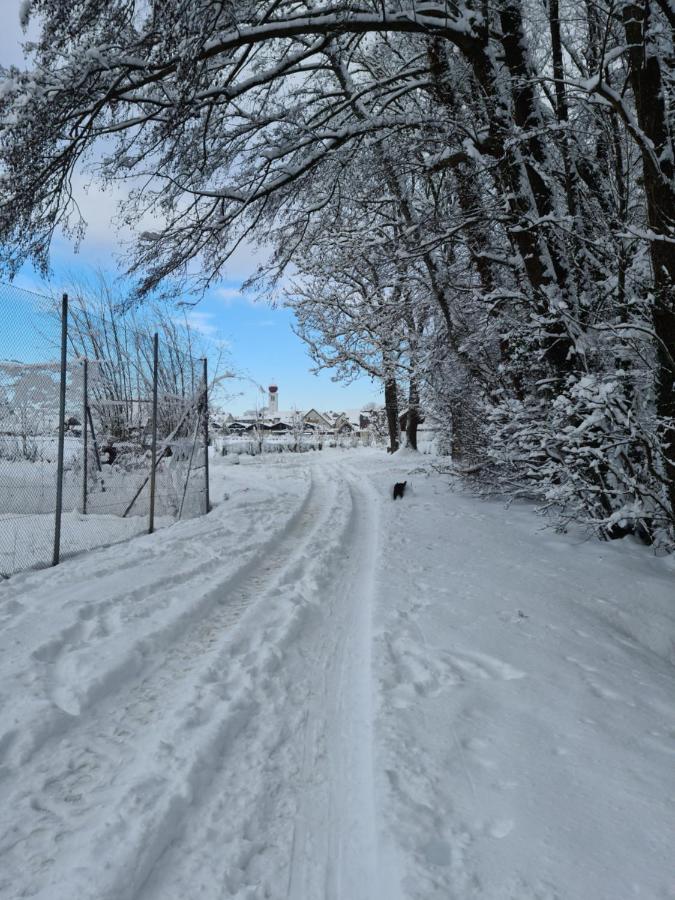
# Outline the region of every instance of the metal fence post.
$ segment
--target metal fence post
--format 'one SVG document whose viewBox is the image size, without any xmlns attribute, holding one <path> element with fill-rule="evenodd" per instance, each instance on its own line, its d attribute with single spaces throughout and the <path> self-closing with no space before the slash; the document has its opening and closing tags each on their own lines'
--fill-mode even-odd
<svg viewBox="0 0 675 900">
<path fill-rule="evenodd" d="M 88 359 L 84 356 L 83 363 L 83 405 L 82 426 L 83 448 L 83 471 L 82 494 L 82 513 L 87 514 L 88 472 L 88 424 L 87 420 L 88 406 Z"/>
<path fill-rule="evenodd" d="M 205 499 L 205 514 L 210 511 L 210 496 L 209 473 L 209 433 L 208 420 L 209 416 L 208 397 L 208 365 L 207 358 L 203 358 L 203 401 L 202 405 L 203 417 L 204 439 Z"/>
<path fill-rule="evenodd" d="M 65 416 L 67 352 L 68 306 L 68 295 L 63 293 L 61 312 L 61 353 L 60 376 L 59 405 L 59 422 L 57 456 L 57 474 L 54 540 L 52 565 L 58 565 L 60 557 L 61 523 L 63 499 L 64 451 L 65 427 Z"/>
<path fill-rule="evenodd" d="M 158 399 L 158 333 L 156 332 L 153 339 L 153 388 L 152 411 L 152 433 L 150 487 L 149 520 L 149 526 L 148 533 L 152 534 L 154 530 L 155 497 L 157 450 L 157 421 Z"/>
</svg>

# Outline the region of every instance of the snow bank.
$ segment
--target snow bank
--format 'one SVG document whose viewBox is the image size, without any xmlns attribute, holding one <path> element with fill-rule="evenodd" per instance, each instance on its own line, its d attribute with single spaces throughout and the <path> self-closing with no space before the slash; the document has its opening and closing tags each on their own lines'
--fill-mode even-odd
<svg viewBox="0 0 675 900">
<path fill-rule="evenodd" d="M 405 501 L 384 503 L 381 583 L 375 615 L 374 673 L 379 689 L 376 769 L 383 833 L 394 836 L 400 891 L 391 895 L 409 900 L 444 900 L 448 897 L 520 900 L 675 896 L 671 851 L 674 845 L 673 742 L 675 735 L 675 620 L 673 564 L 630 541 L 604 543 L 546 531 L 530 507 L 478 501 L 457 490 L 422 462 L 394 459 L 384 466 L 371 462 L 367 469 L 385 499 L 394 480 L 409 480 Z"/>
</svg>

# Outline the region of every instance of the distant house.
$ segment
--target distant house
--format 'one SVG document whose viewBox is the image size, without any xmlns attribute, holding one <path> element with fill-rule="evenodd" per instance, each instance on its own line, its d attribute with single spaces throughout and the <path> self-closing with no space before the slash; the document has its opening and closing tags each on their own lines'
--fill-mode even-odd
<svg viewBox="0 0 675 900">
<path fill-rule="evenodd" d="M 351 409 L 353 410 L 346 410 L 343 414 L 347 419 L 351 426 L 352 432 L 357 433 L 361 436 L 365 435 L 371 427 L 373 415 L 371 410 Z"/>
<path fill-rule="evenodd" d="M 267 406 L 246 412 L 239 416 L 228 414 L 222 418 L 223 431 L 232 434 L 251 433 L 255 431 L 273 432 L 279 434 L 302 431 L 318 433 L 343 435 L 350 434 L 364 437 L 370 433 L 381 411 L 372 405 L 366 410 L 355 409 L 336 412 L 332 410 L 322 412 L 313 407 L 304 412 L 297 410 L 282 411 L 278 409 L 279 392 L 277 386 L 270 386 L 269 402 Z"/>
<path fill-rule="evenodd" d="M 331 423 L 326 413 L 322 414 L 313 408 L 304 413 L 302 417 L 304 423 L 315 426 L 323 430 L 329 430 L 331 427 Z"/>
<path fill-rule="evenodd" d="M 239 434 L 245 432 L 250 427 L 250 423 L 245 421 L 237 420 L 232 419 L 232 417 L 228 417 L 232 420 L 224 424 L 224 430 L 232 434 Z"/>
<path fill-rule="evenodd" d="M 345 413 L 340 413 L 335 416 L 332 425 L 333 431 L 338 434 L 352 433 L 354 429 L 353 425 Z"/>
</svg>

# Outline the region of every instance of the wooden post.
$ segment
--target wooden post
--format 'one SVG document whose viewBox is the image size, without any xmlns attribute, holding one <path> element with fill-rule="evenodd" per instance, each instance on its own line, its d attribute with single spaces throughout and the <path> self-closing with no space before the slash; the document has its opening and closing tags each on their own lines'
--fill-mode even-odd
<svg viewBox="0 0 675 900">
<path fill-rule="evenodd" d="M 209 416 L 208 397 L 208 367 L 207 358 L 203 358 L 203 396 L 202 411 L 203 417 L 204 439 L 205 499 L 205 515 L 210 511 L 210 495 L 209 472 L 209 429 L 208 420 Z"/>
<path fill-rule="evenodd" d="M 153 340 L 153 388 L 152 411 L 152 438 L 151 461 L 150 486 L 149 523 L 149 528 L 148 533 L 152 534 L 154 530 L 155 495 L 156 481 L 157 447 L 157 418 L 158 396 L 158 333 L 155 333 Z"/>
<path fill-rule="evenodd" d="M 88 468 L 88 423 L 87 419 L 88 403 L 88 361 L 86 357 L 83 360 L 83 405 L 82 426 L 83 448 L 83 470 L 82 493 L 82 513 L 87 514 Z"/>
<path fill-rule="evenodd" d="M 58 565 L 60 558 L 60 548 L 63 495 L 65 417 L 66 384 L 67 370 L 67 342 L 68 310 L 68 297 L 65 293 L 62 298 L 61 317 L 61 353 L 60 376 L 59 405 L 59 423 L 57 453 L 57 473 L 54 539 L 52 565 Z"/>
</svg>

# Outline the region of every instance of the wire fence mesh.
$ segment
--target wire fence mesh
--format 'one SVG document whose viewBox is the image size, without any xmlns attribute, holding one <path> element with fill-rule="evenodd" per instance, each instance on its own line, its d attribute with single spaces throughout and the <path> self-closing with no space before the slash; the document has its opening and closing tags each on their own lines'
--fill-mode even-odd
<svg viewBox="0 0 675 900">
<path fill-rule="evenodd" d="M 82 299 L 67 305 L 63 417 L 60 410 L 62 314 L 61 302 L 0 282 L 0 316 L 3 326 L 0 342 L 0 573 L 6 576 L 26 568 L 47 565 L 73 553 L 125 539 L 146 530 L 208 511 L 208 374 L 205 361 L 194 356 L 182 330 L 170 319 L 138 330 L 123 316 L 93 312 Z M 58 482 L 62 485 L 62 511 L 58 510 Z M 62 466 L 58 465 L 60 439 L 63 443 Z"/>
</svg>

